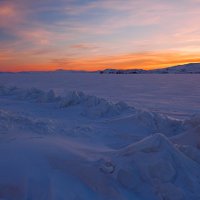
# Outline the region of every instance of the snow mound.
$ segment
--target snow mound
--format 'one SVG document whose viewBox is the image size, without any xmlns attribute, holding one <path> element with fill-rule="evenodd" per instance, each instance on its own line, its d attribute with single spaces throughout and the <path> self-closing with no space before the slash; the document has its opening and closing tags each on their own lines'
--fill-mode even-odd
<svg viewBox="0 0 200 200">
<path fill-rule="evenodd" d="M 51 134 L 55 133 L 55 128 L 53 124 L 49 121 L 45 122 L 41 120 L 37 119 L 33 119 L 29 117 L 21 115 L 22 114 L 13 113 L 8 111 L 2 110 L 0 110 L 0 130 L 1 134 L 6 133 L 15 132 L 20 130 L 21 131 L 29 131 L 41 134 Z"/>
<path fill-rule="evenodd" d="M 184 125 L 190 128 L 195 128 L 199 126 L 200 126 L 200 113 L 196 113 L 194 114 L 189 118 L 184 121 Z"/>
<path fill-rule="evenodd" d="M 200 167 L 195 160 L 185 155 L 162 134 L 155 134 L 144 139 L 119 150 L 111 150 L 88 148 L 88 146 L 58 137 L 46 137 L 42 138 L 34 137 L 23 137 L 13 140 L 1 140 L 0 163 L 0 198 L 13 200 L 18 199 L 24 200 L 27 199 L 50 199 L 55 200 L 60 199 L 62 200 L 67 199 L 71 200 L 78 199 L 96 199 L 101 200 L 114 199 L 118 200 L 127 199 L 133 199 L 152 200 L 157 199 L 180 200 L 188 199 L 195 200 L 200 198 L 199 192 L 200 188 Z"/>
<path fill-rule="evenodd" d="M 141 110 L 135 109 L 132 113 L 127 116 L 115 119 L 112 119 L 105 122 L 106 126 L 113 128 L 114 126 L 115 133 L 119 135 L 127 136 L 135 136 L 135 141 L 141 140 L 142 138 L 152 134 L 158 133 L 159 132 L 164 134 L 169 137 L 179 134 L 186 130 L 186 126 L 183 126 L 184 122 L 185 121 L 175 119 L 164 115 L 152 112 Z M 123 139 L 122 137 L 121 140 Z"/>
<path fill-rule="evenodd" d="M 10 96 L 15 98 L 18 100 L 24 100 L 36 102 L 45 103 L 50 102 L 54 102 L 59 100 L 59 98 L 55 96 L 55 94 L 53 90 L 50 90 L 47 92 L 41 90 L 36 88 L 26 89 L 20 89 L 16 87 L 10 87 L 0 86 L 0 96 Z"/>
<path fill-rule="evenodd" d="M 187 156 L 191 159 L 196 162 L 200 165 L 200 153 L 199 149 L 195 148 L 194 146 L 186 145 L 177 145 L 178 149 Z"/>
<path fill-rule="evenodd" d="M 200 149 L 200 116 L 199 114 L 195 114 L 190 118 L 185 120 L 183 125 L 186 127 L 186 131 L 185 131 L 180 134 L 176 136 L 171 138 L 172 141 L 177 144 L 182 145 L 189 145 L 194 147 Z"/>
<path fill-rule="evenodd" d="M 200 149 L 200 128 L 198 125 L 198 127 L 191 129 L 188 130 L 176 136 L 171 138 L 171 139 L 173 142 L 174 143 L 182 145 L 188 145 L 193 146 L 199 149 Z"/>
<path fill-rule="evenodd" d="M 116 168 L 115 173 L 117 181 L 125 188 L 130 189 L 136 193 L 141 194 L 140 199 L 166 199 L 173 200 L 192 199 L 196 200 L 196 199 L 200 198 L 199 192 L 200 186 L 199 182 L 200 178 L 199 165 L 188 157 L 187 157 L 162 134 L 155 134 L 144 139 L 137 143 L 128 146 L 120 150 L 115 153 L 116 158 L 113 158 L 113 163 L 119 163 L 114 167 Z M 148 191 L 148 196 L 144 195 L 146 194 L 141 191 Z"/>
<path fill-rule="evenodd" d="M 65 108 L 72 106 L 78 105 L 82 105 L 84 108 L 81 114 L 88 117 L 108 117 L 122 114 L 124 112 L 129 110 L 130 112 L 131 108 L 127 104 L 123 102 L 113 103 L 106 100 L 102 98 L 99 98 L 95 96 L 87 95 L 82 92 L 72 91 L 67 94 L 66 97 L 62 98 L 61 102 L 60 103 L 60 107 Z"/>
<path fill-rule="evenodd" d="M 162 151 L 163 149 L 168 150 L 168 149 L 172 149 L 174 150 L 175 148 L 171 142 L 169 141 L 167 137 L 162 134 L 158 133 L 155 134 L 150 136 L 149 136 L 136 143 L 129 145 L 123 149 L 122 148 L 121 153 L 126 155 L 131 154 L 138 151 L 146 153 L 152 153 Z"/>
<path fill-rule="evenodd" d="M 17 99 L 22 100 L 28 100 L 36 102 L 45 103 L 49 103 L 54 102 L 58 100 L 59 99 L 55 97 L 55 92 L 54 94 L 53 90 L 49 90 L 48 92 L 45 92 L 41 90 L 34 88 L 29 89 L 24 91 L 19 92 L 17 95 Z"/>
<path fill-rule="evenodd" d="M 40 103 L 57 103 L 60 108 L 67 108 L 77 106 L 79 106 L 81 115 L 87 117 L 93 118 L 106 117 L 110 117 L 123 114 L 123 113 L 128 112 L 135 109 L 123 102 L 113 103 L 106 100 L 102 98 L 98 98 L 98 97 L 85 94 L 82 92 L 75 91 L 69 92 L 64 96 L 56 96 L 53 90 L 50 90 L 47 92 L 41 90 L 36 88 L 26 89 L 21 89 L 14 87 L 9 87 L 1 86 L 0 89 L 0 96 L 9 96 L 14 98 L 18 100 L 22 100 Z"/>
<path fill-rule="evenodd" d="M 151 133 L 159 133 L 157 132 L 163 133 L 168 136 L 172 136 L 177 134 L 181 132 L 185 129 L 183 125 L 183 121 L 181 120 L 175 119 L 171 117 L 166 116 L 162 114 L 160 114 L 153 112 L 138 110 L 134 117 L 137 124 L 140 124 L 150 130 L 151 130 Z"/>
</svg>

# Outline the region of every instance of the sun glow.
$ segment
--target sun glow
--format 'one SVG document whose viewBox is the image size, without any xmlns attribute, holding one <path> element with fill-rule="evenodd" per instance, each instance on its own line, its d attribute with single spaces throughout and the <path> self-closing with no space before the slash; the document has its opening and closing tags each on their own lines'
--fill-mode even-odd
<svg viewBox="0 0 200 200">
<path fill-rule="evenodd" d="M 109 0 L 80 2 L 66 1 L 59 0 L 55 2 L 41 3 L 41 4 L 28 0 L 26 1 L 8 1 L 0 1 L 0 71 L 22 71 L 67 69 L 74 70 L 87 70 L 91 71 L 108 68 L 125 69 L 139 68 L 146 69 L 160 68 L 174 65 L 187 63 L 200 62 L 199 54 L 200 52 L 200 29 L 198 25 L 198 20 L 200 16 L 200 1 L 194 1 L 186 2 L 180 7 L 177 1 L 159 1 L 151 2 L 146 0 L 136 1 L 129 1 L 126 5 L 122 5 L 119 1 Z"/>
</svg>

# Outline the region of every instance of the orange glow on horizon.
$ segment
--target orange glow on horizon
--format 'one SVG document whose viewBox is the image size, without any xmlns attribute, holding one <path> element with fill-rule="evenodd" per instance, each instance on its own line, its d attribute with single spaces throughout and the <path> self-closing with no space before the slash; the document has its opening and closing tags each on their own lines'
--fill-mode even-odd
<svg viewBox="0 0 200 200">
<path fill-rule="evenodd" d="M 93 58 L 70 58 L 72 59 L 67 58 L 53 59 L 50 63 L 44 64 L 37 64 L 16 66 L 4 67 L 1 71 L 15 72 L 24 71 L 51 71 L 59 69 L 70 70 L 75 70 L 92 71 L 101 70 L 109 68 L 118 69 L 152 69 L 168 67 L 178 65 L 190 63 L 195 63 L 200 62 L 200 56 L 197 54 L 178 52 L 144 52 L 142 53 L 136 53 L 121 55 L 105 56 L 101 56 Z"/>
<path fill-rule="evenodd" d="M 94 71 L 108 68 L 121 69 L 151 69 L 167 67 L 183 64 L 200 62 L 200 29 L 198 25 L 200 14 L 200 0 L 183 1 L 181 7 L 177 1 L 151 1 L 147 0 L 135 1 L 127 1 L 125 5 L 123 1 L 110 0 L 76 1 L 43 1 L 39 3 L 33 0 L 17 1 L 0 0 L 0 71 L 16 72 L 21 71 L 50 71 L 58 69 Z"/>
</svg>

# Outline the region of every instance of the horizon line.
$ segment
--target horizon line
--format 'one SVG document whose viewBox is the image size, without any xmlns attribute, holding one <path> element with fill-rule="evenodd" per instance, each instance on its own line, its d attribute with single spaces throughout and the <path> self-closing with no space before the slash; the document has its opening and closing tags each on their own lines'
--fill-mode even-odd
<svg viewBox="0 0 200 200">
<path fill-rule="evenodd" d="M 57 68 L 58 69 L 47 70 L 43 69 L 39 70 L 28 70 L 12 71 L 0 71 L 0 73 L 25 73 L 36 72 L 34 73 L 39 72 L 54 72 L 58 71 L 79 72 L 92 72 L 90 73 L 94 72 L 103 71 L 108 69 L 115 70 L 120 70 L 124 71 L 129 70 L 137 70 L 150 71 L 162 69 L 176 67 L 185 65 L 194 64 L 200 64 L 200 62 L 188 62 L 184 63 L 181 63 L 176 65 L 172 65 L 166 66 L 155 68 L 150 69 L 146 68 L 147 69 L 143 68 L 128 68 L 124 69 L 120 68 L 115 68 L 111 67 L 111 68 L 108 67 L 100 69 L 94 70 L 89 70 L 73 69 Z"/>
</svg>

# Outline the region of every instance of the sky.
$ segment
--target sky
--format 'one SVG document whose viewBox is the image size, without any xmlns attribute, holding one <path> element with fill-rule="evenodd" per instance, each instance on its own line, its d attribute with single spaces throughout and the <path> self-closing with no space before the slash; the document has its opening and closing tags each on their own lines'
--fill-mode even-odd
<svg viewBox="0 0 200 200">
<path fill-rule="evenodd" d="M 43 0 L 0 0 L 0 71 L 24 71 L 65 69 L 72 70 L 95 70 L 108 68 L 125 69 L 140 68 L 145 69 L 162 68 L 162 67 L 193 62 L 200 62 L 200 28 L 199 24 L 200 14 L 200 0 Z"/>
</svg>

